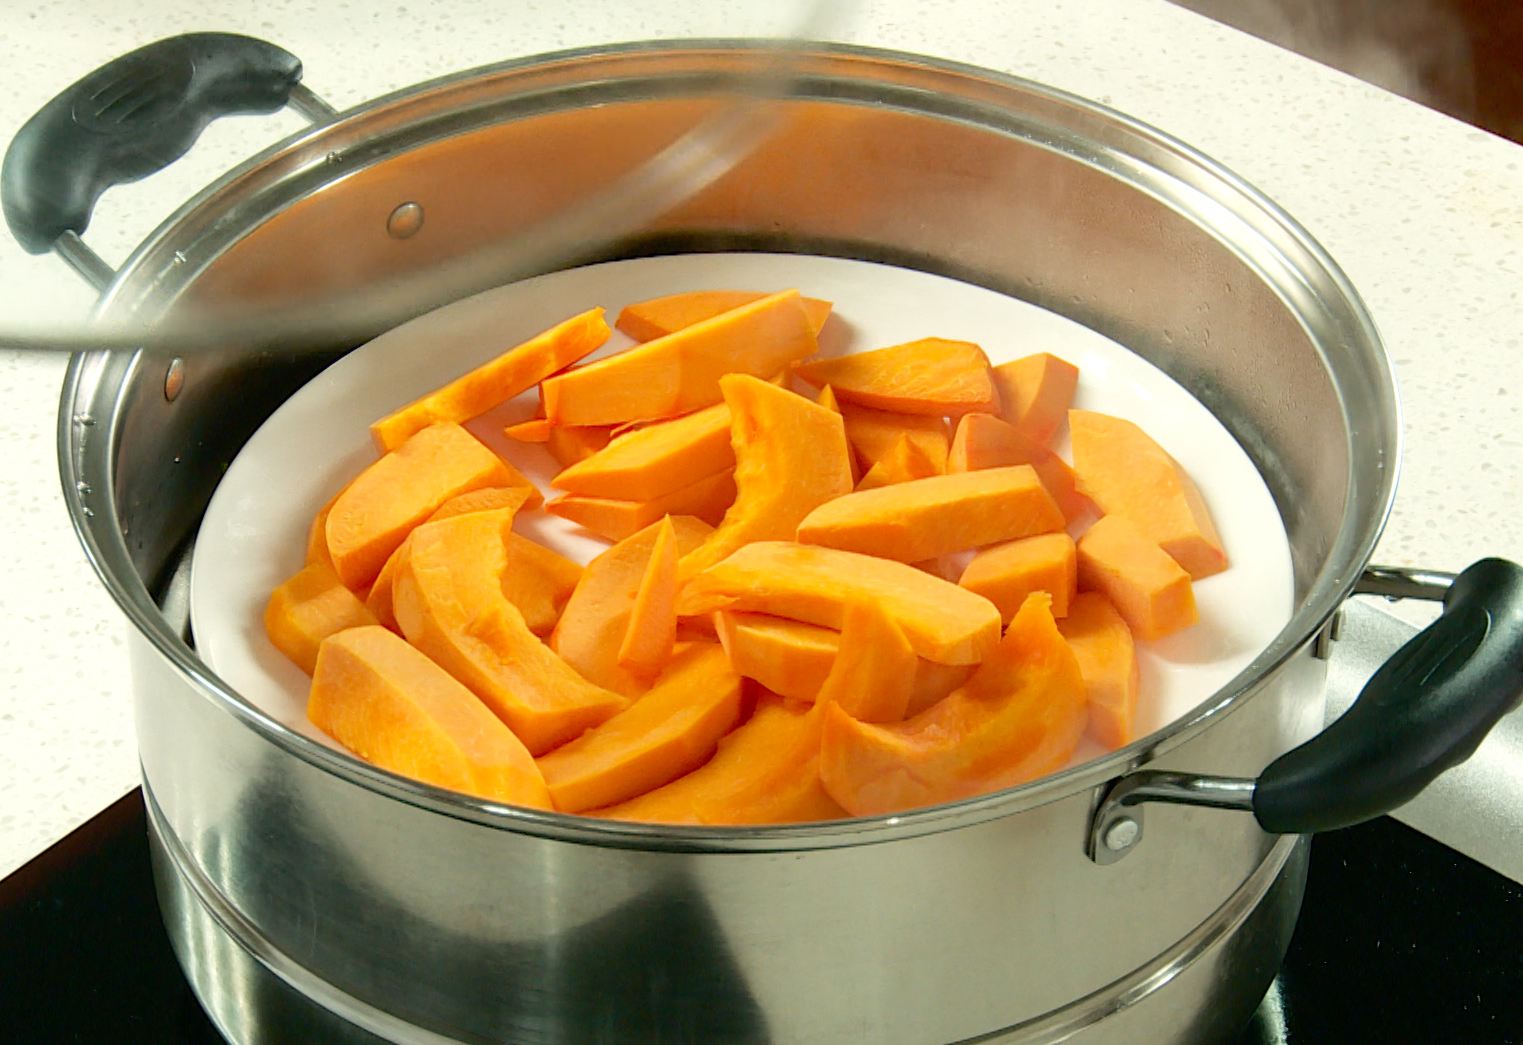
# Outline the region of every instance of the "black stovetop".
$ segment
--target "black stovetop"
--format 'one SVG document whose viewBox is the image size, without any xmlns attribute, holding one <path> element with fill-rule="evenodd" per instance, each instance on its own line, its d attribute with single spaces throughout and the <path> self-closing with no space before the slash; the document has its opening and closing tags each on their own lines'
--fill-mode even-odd
<svg viewBox="0 0 1523 1045">
<path fill-rule="evenodd" d="M 1285 965 L 1256 1017 L 1230 1045 L 1346 1045 L 1350 1043 L 1502 1045 L 1523 1044 L 1523 887 L 1396 821 L 1386 818 L 1315 839 L 1304 907 Z M 176 966 L 154 899 L 141 794 L 134 792 L 0 883 L 0 1044 L 17 1045 L 80 1043 L 122 1045 L 223 1045 Z"/>
</svg>

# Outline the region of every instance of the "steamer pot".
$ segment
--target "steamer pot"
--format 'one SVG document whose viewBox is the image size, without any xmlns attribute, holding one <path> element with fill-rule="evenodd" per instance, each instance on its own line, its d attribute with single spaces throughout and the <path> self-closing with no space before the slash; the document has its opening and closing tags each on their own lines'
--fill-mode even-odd
<svg viewBox="0 0 1523 1045">
<path fill-rule="evenodd" d="M 129 618 L 141 758 L 163 911 L 181 962 L 203 1003 L 230 1041 L 891 1043 L 1192 1042 L 1217 1040 L 1243 1024 L 1279 966 L 1299 906 L 1308 833 L 1380 814 L 1467 754 L 1523 688 L 1523 583 L 1515 566 L 1487 559 L 1458 578 L 1365 569 L 1394 492 L 1400 425 L 1393 379 L 1369 316 L 1341 272 L 1301 228 L 1247 185 L 1177 141 L 1094 104 L 1030 82 L 912 55 L 824 46 L 804 54 L 772 137 L 706 189 L 584 260 L 713 249 L 812 252 L 931 270 L 1035 302 L 1116 338 L 1180 381 L 1221 419 L 1259 467 L 1283 516 L 1294 560 L 1296 608 L 1290 623 L 1247 670 L 1177 723 L 1103 759 L 1003 793 L 880 819 L 762 829 L 666 829 L 515 810 L 402 779 L 296 736 L 243 701 L 197 659 L 183 601 L 198 521 L 224 467 L 273 408 L 336 354 L 88 352 L 73 357 L 60 407 L 59 460 L 75 526 L 99 574 Z M 29 250 L 58 250 L 101 288 L 100 316 L 150 315 L 232 300 L 274 310 L 413 270 L 513 236 L 538 218 L 631 170 L 709 110 L 748 44 L 634 44 L 510 62 L 432 82 L 336 115 L 299 83 L 299 62 L 262 42 L 205 34 L 155 44 L 87 77 L 27 125 L 5 160 L 5 214 Z M 108 183 L 141 176 L 182 152 L 214 114 L 297 106 L 315 125 L 254 158 L 187 203 L 113 273 L 79 241 L 93 201 Z M 1324 649 L 1341 603 L 1354 589 L 1447 597 L 1445 616 L 1379 672 L 1356 708 L 1310 744 L 1324 718 Z M 146 108 L 82 119 L 79 101 L 147 69 L 159 72 Z M 410 202 L 426 217 L 411 236 L 388 234 L 389 219 Z"/>
</svg>

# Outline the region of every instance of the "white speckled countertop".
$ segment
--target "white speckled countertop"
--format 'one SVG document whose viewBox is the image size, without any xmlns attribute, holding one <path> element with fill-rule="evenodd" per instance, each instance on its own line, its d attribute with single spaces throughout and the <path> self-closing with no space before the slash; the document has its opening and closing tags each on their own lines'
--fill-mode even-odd
<svg viewBox="0 0 1523 1045">
<path fill-rule="evenodd" d="M 970 0 L 914 3 L 860 0 L 836 38 L 936 55 L 1033 78 L 1106 103 L 1188 141 L 1256 185 L 1303 223 L 1341 263 L 1372 309 L 1397 368 L 1408 434 L 1400 494 L 1376 561 L 1454 570 L 1487 553 L 1523 560 L 1523 529 L 1515 512 L 1523 497 L 1523 149 L 1158 0 Z M 123 623 L 82 558 L 58 494 L 53 429 L 63 359 L 0 355 L 0 513 L 9 547 L 0 565 L 0 871 L 3 876 L 137 784 Z M 525 54 L 627 39 L 776 32 L 775 5 L 587 0 L 572 6 L 522 0 L 270 0 L 266 2 L 50 0 L 7 9 L 0 20 L 0 137 L 6 138 L 55 93 L 94 67 L 147 42 L 179 32 L 218 29 L 264 36 L 303 58 L 307 84 L 340 108 L 436 75 Z M 107 194 L 86 239 L 114 264 L 188 196 L 234 164 L 301 125 L 290 112 L 214 123 L 190 155 L 165 173 Z M 0 319 L 81 314 L 92 297 L 58 259 L 27 257 L 6 237 L 0 244 Z"/>
</svg>

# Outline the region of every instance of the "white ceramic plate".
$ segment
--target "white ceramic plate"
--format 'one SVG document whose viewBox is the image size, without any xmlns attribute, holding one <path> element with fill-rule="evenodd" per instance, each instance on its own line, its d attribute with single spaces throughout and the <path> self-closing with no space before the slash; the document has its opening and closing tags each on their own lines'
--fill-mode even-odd
<svg viewBox="0 0 1523 1045">
<path fill-rule="evenodd" d="M 1256 468 L 1223 426 L 1181 386 L 1113 340 L 1036 306 L 953 280 L 881 265 L 811 256 L 706 253 L 616 262 L 556 273 L 487 292 L 404 324 L 340 360 L 293 396 L 258 430 L 232 464 L 208 507 L 194 554 L 191 587 L 192 624 L 200 655 L 250 702 L 293 729 L 332 746 L 304 717 L 308 678 L 268 643 L 261 618 L 271 590 L 303 566 L 306 531 L 313 516 L 332 494 L 375 458 L 368 424 L 572 314 L 602 304 L 611 321 L 624 304 L 692 289 L 791 289 L 836 303 L 820 340 L 826 354 L 870 349 L 930 336 L 976 341 L 996 364 L 1044 350 L 1078 365 L 1081 375 L 1074 406 L 1130 418 L 1154 437 L 1195 478 L 1217 523 L 1232 567 L 1195 585 L 1201 623 L 1164 641 L 1139 645 L 1143 673 L 1138 735 L 1151 732 L 1199 705 L 1253 659 L 1288 621 L 1293 606 L 1289 545 L 1276 507 Z M 466 426 L 549 492 L 556 465 L 542 448 L 504 439 L 502 426 L 531 416 L 537 392 L 532 391 Z M 517 529 L 584 563 L 607 545 L 568 523 L 538 511 L 520 518 Z M 617 331 L 600 356 L 632 344 Z M 1101 749 L 1085 742 L 1074 761 L 1095 757 Z M 1067 458 L 1066 430 L 1057 449 Z"/>
</svg>

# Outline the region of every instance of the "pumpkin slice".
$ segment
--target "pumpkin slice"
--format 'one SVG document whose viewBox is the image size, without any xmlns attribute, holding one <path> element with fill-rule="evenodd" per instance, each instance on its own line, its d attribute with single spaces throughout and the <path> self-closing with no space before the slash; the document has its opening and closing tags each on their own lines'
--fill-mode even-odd
<svg viewBox="0 0 1523 1045">
<path fill-rule="evenodd" d="M 473 513 L 425 524 L 413 532 L 393 580 L 394 612 L 405 638 L 475 693 L 520 739 L 532 754 L 542 754 L 620 712 L 629 702 L 622 696 L 588 682 L 530 631 L 522 614 L 502 593 L 502 576 L 509 563 L 505 544 L 512 513 L 500 511 Z"/>
<path fill-rule="evenodd" d="M 899 628 L 876 602 L 863 600 L 849 603 L 844 612 L 837 656 L 816 698 L 816 704 L 836 703 L 857 721 L 880 723 L 896 722 L 903 719 L 914 689 L 918 658 Z"/>
<path fill-rule="evenodd" d="M 376 618 L 340 580 L 329 563 L 319 560 L 309 564 L 275 589 L 268 602 L 264 616 L 266 632 L 272 644 L 307 674 L 312 676 L 322 641 L 329 636 L 345 629 L 378 623 Z"/>
<path fill-rule="evenodd" d="M 590 531 L 611 541 L 624 540 L 653 523 L 669 515 L 698 517 L 711 525 L 719 523 L 736 499 L 735 470 L 726 470 L 704 478 L 688 486 L 650 501 L 632 501 L 567 495 L 546 504 L 546 511 L 575 523 Z"/>
<path fill-rule="evenodd" d="M 555 425 L 619 424 L 630 421 L 672 417 L 721 402 L 720 378 L 727 373 L 742 373 L 765 379 L 817 350 L 817 344 L 797 291 L 791 290 L 763 298 L 639 346 L 544 381 L 541 387 L 548 419 Z"/>
<path fill-rule="evenodd" d="M 1078 369 L 1064 360 L 1046 353 L 1040 353 L 992 368 L 992 376 L 1001 398 L 1003 419 L 1039 444 L 1048 445 L 1062 424 L 1077 387 Z"/>
<path fill-rule="evenodd" d="M 1029 465 L 962 473 L 951 473 L 848 494 L 821 505 L 798 524 L 797 541 L 912 563 L 971 548 L 1063 529 L 1064 517 Z"/>
<path fill-rule="evenodd" d="M 671 516 L 666 516 L 659 525 L 656 540 L 632 608 L 628 627 L 617 657 L 618 665 L 638 677 L 655 678 L 670 658 L 676 638 L 677 617 L 675 611 L 679 558 Z"/>
<path fill-rule="evenodd" d="M 585 460 L 606 447 L 613 437 L 615 426 L 607 425 L 549 425 L 543 446 L 563 469 Z"/>
<path fill-rule="evenodd" d="M 532 484 L 527 486 L 490 487 L 457 496 L 445 502 L 428 517 L 427 522 L 472 512 L 507 509 L 515 512 L 527 506 L 531 508 L 543 503 L 543 497 Z M 386 561 L 365 598 L 365 604 L 379 624 L 399 632 L 392 605 L 392 579 L 406 543 L 405 539 Z M 522 610 L 525 605 L 514 598 Z M 513 475 L 520 474 L 512 470 Z"/>
<path fill-rule="evenodd" d="M 1127 745 L 1136 738 L 1135 721 L 1140 682 L 1140 669 L 1132 635 L 1124 620 L 1105 596 L 1097 592 L 1083 592 L 1075 598 L 1068 617 L 1058 622 L 1058 629 L 1075 653 L 1087 695 L 1089 710 L 1089 734 L 1100 744 L 1111 750 Z"/>
<path fill-rule="evenodd" d="M 987 598 L 999 608 L 1003 620 L 1008 624 L 1032 591 L 1046 591 L 1052 598 L 1052 614 L 1059 618 L 1066 615 L 1077 588 L 1077 556 L 1074 542 L 1068 534 L 1060 531 L 990 546 L 979 552 L 968 564 L 958 582 L 960 586 Z"/>
<path fill-rule="evenodd" d="M 637 341 L 644 342 L 671 334 L 767 296 L 762 292 L 712 290 L 681 293 L 628 305 L 620 313 L 614 327 Z M 818 335 L 832 308 L 831 302 L 805 297 L 800 300 L 812 331 Z"/>
<path fill-rule="evenodd" d="M 617 654 L 628 631 L 634 604 L 661 527 L 654 523 L 599 554 L 586 567 L 549 640 L 550 647 L 582 676 L 599 686 L 631 697 L 645 691 L 646 681 L 618 666 Z M 698 546 L 713 528 L 695 517 L 675 516 L 671 521 L 679 554 Z"/>
<path fill-rule="evenodd" d="M 406 642 L 384 628 L 370 626 L 350 629 L 333 635 L 321 645 L 308 703 L 307 716 L 318 728 L 371 763 L 418 780 L 510 804 L 541 809 L 552 808 L 543 778 L 523 744 L 471 692 Z"/>
<path fill-rule="evenodd" d="M 680 566 L 680 576 L 685 581 L 750 542 L 791 539 L 798 524 L 816 508 L 850 491 L 849 452 L 840 416 L 802 397 L 745 374 L 731 374 L 720 381 L 731 418 L 731 436 L 736 458 L 736 498 L 717 528 L 700 547 L 685 555 Z"/>
<path fill-rule="evenodd" d="M 1126 517 L 1106 515 L 1089 528 L 1077 544 L 1079 589 L 1102 592 L 1112 602 L 1137 638 L 1147 641 L 1162 639 L 1198 622 L 1198 614 L 1188 573 Z"/>
<path fill-rule="evenodd" d="M 574 495 L 636 501 L 650 501 L 691 485 L 696 477 L 707 477 L 734 467 L 736 458 L 731 445 L 730 409 L 723 402 L 688 415 L 643 427 L 614 437 L 605 448 L 566 468 L 554 478 L 551 485 Z"/>
<path fill-rule="evenodd" d="M 808 705 L 796 704 L 769 693 L 762 693 L 749 720 L 719 741 L 717 754 L 704 765 L 658 789 L 624 803 L 592 811 L 592 815 L 635 821 L 695 824 L 775 823 L 843 819 L 848 815 L 819 786 L 817 766 L 820 716 Z"/>
<path fill-rule="evenodd" d="M 330 510 L 325 526 L 328 546 L 335 570 L 346 586 L 356 591 L 371 584 L 387 560 L 411 530 L 452 497 L 481 488 L 515 485 L 514 475 L 496 455 L 456 423 L 439 423 L 420 430 L 394 451 L 368 466 L 340 495 Z"/>
<path fill-rule="evenodd" d="M 936 338 L 927 338 L 903 344 L 796 365 L 794 374 L 815 388 L 830 384 L 840 400 L 882 410 L 937 417 L 960 416 L 969 412 L 998 412 L 1000 401 L 990 374 L 988 361 L 981 348 L 974 343 Z"/>
<path fill-rule="evenodd" d="M 459 423 L 472 419 L 523 392 L 604 344 L 611 332 L 603 318 L 604 309 L 595 308 L 559 324 L 508 351 L 480 367 L 372 424 L 370 430 L 377 447 L 383 452 L 394 450 L 416 433 L 440 421 Z"/>
<path fill-rule="evenodd" d="M 765 613 L 839 629 L 847 602 L 864 599 L 877 601 L 899 627 L 919 656 L 944 664 L 977 664 L 999 642 L 999 612 L 990 601 L 906 564 L 855 553 L 788 542 L 754 542 L 743 547 L 688 582 L 678 598 L 678 616 L 693 616 L 728 610 Z"/>
<path fill-rule="evenodd" d="M 1071 756 L 1086 726 L 1086 697 L 1076 657 L 1056 628 L 1045 593 L 1034 593 L 1016 615 L 999 646 L 961 688 L 918 716 L 898 724 L 876 725 L 855 720 L 837 703 L 825 708 L 819 771 L 826 791 L 854 816 L 874 816 L 961 799 L 1025 783 L 1058 769 Z"/>
<path fill-rule="evenodd" d="M 531 419 L 504 427 L 503 432 L 505 437 L 519 442 L 534 443 L 546 443 L 550 437 L 551 427 L 548 421 L 543 418 L 531 418 Z"/>
<path fill-rule="evenodd" d="M 1107 515 L 1125 516 L 1183 567 L 1194 580 L 1210 576 L 1227 569 L 1227 558 L 1205 502 L 1184 469 L 1138 426 L 1129 421 L 1096 412 L 1075 410 L 1069 416 L 1076 472 L 1085 491 Z"/>
<path fill-rule="evenodd" d="M 863 469 L 868 470 L 893 452 L 899 438 L 904 435 L 916 444 L 937 469 L 938 473 L 945 471 L 949 442 L 946 420 L 942 417 L 920 416 L 883 411 L 841 402 L 839 406 L 848 439 Z"/>
<path fill-rule="evenodd" d="M 998 418 L 988 414 L 968 414 L 958 424 L 947 459 L 947 472 L 959 472 L 1023 464 L 1032 465 L 1069 524 L 1095 510 L 1093 502 L 1078 490 L 1076 476 L 1072 468 L 1050 449 Z"/>
<path fill-rule="evenodd" d="M 714 615 L 718 635 L 736 672 L 783 696 L 802 701 L 815 701 L 840 649 L 841 631 L 765 614 L 722 611 Z M 915 714 L 941 699 L 966 681 L 973 668 L 967 665 L 943 665 L 917 656 L 912 688 L 906 714 Z"/>
<path fill-rule="evenodd" d="M 944 470 L 929 458 L 920 444 L 912 441 L 907 434 L 901 434 L 894 447 L 889 454 L 872 466 L 856 485 L 856 491 L 867 490 L 942 474 Z"/>
<path fill-rule="evenodd" d="M 506 540 L 507 563 L 501 578 L 501 589 L 505 597 L 522 613 L 526 626 L 537 636 L 544 638 L 550 635 L 571 595 L 580 581 L 583 567 L 533 540 L 517 533 L 508 533 Z"/>
<path fill-rule="evenodd" d="M 314 517 L 309 527 L 306 544 L 305 563 L 310 564 L 321 561 L 327 564 L 331 569 L 334 564 L 327 545 L 326 527 L 327 519 L 343 490 L 339 491 L 319 511 Z"/>
<path fill-rule="evenodd" d="M 836 397 L 833 389 L 827 384 L 820 391 L 816 399 L 817 404 L 838 414 L 842 414 L 842 409 Z M 854 450 L 848 453 L 850 471 L 853 488 L 859 482 L 862 477 L 861 467 L 859 466 L 857 454 Z M 849 433 L 847 442 L 850 443 Z"/>
<path fill-rule="evenodd" d="M 713 753 L 720 738 L 734 728 L 742 715 L 741 684 L 718 645 L 695 643 L 678 653 L 672 663 L 645 695 L 625 710 L 537 761 L 557 810 L 573 813 L 621 802 L 661 786 L 701 765 Z"/>
</svg>

